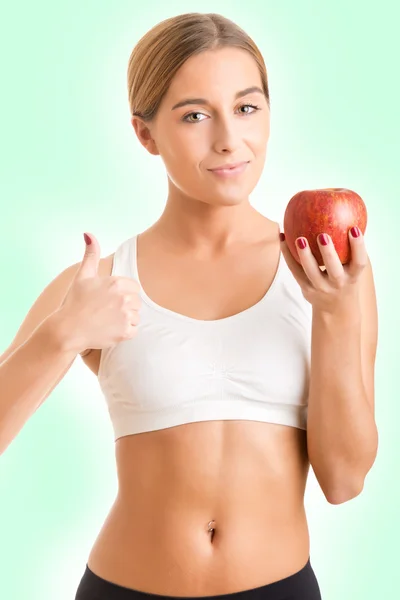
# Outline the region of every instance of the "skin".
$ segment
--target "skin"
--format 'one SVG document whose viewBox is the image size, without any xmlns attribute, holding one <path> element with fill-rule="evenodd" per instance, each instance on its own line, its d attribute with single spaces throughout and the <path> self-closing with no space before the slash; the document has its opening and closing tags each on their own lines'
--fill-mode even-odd
<svg viewBox="0 0 400 600">
<path fill-rule="evenodd" d="M 198 596 L 223 594 L 265 585 L 299 571 L 308 561 L 310 546 L 304 505 L 304 494 L 309 466 L 305 430 L 263 422 L 226 420 L 195 423 L 120 438 L 115 442 L 119 493 L 90 553 L 88 565 L 98 576 L 126 587 L 163 595 Z M 245 310 L 265 296 L 275 274 L 281 249 L 278 224 L 263 216 L 250 205 L 249 196 L 263 172 L 270 129 L 270 113 L 265 96 L 256 92 L 235 101 L 235 92 L 262 83 L 256 64 L 247 52 L 233 48 L 225 48 L 191 57 L 176 75 L 151 125 L 134 116 L 131 121 L 138 139 L 147 151 L 163 160 L 168 175 L 168 196 L 165 208 L 159 220 L 138 237 L 138 272 L 145 292 L 158 304 L 196 319 L 219 319 Z M 250 160 L 244 175 L 226 181 L 206 170 L 221 163 Z M 172 105 L 188 97 L 207 98 L 211 106 L 191 105 L 171 111 Z M 95 374 L 98 370 L 100 351 L 94 350 L 83 359 Z M 111 275 L 112 255 L 100 261 L 100 274 Z M 256 104 L 260 110 L 238 108 L 245 103 Z M 196 112 L 186 124 L 181 117 Z"/>
</svg>

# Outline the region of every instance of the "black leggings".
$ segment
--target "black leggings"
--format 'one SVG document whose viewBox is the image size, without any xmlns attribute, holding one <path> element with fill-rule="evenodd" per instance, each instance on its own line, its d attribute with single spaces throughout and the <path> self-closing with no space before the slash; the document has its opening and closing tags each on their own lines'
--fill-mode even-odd
<svg viewBox="0 0 400 600">
<path fill-rule="evenodd" d="M 298 572 L 278 581 L 257 588 L 221 595 L 196 597 L 180 596 L 186 600 L 301 600 L 321 600 L 320 589 L 309 559 L 305 566 Z M 153 599 L 166 600 L 175 599 L 179 596 L 168 596 L 139 591 L 112 583 L 94 574 L 86 563 L 86 568 L 78 587 L 75 600 L 149 600 Z"/>
</svg>

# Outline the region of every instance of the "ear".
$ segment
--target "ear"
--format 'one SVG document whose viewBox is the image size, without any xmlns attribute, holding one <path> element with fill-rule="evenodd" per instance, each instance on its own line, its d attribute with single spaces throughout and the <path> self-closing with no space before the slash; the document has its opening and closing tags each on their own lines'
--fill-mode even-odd
<svg viewBox="0 0 400 600">
<path fill-rule="evenodd" d="M 155 155 L 159 155 L 156 143 L 152 136 L 151 125 L 145 122 L 137 116 L 131 116 L 131 122 L 137 136 L 140 142 L 143 146 L 150 154 Z"/>
</svg>

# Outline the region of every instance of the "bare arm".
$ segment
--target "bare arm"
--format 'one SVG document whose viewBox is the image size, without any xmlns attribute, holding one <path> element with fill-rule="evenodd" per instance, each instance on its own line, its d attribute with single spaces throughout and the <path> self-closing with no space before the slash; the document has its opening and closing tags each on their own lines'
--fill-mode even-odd
<svg viewBox="0 0 400 600">
<path fill-rule="evenodd" d="M 51 282 L 46 287 L 33 304 L 18 330 L 13 341 L 0 356 L 0 454 L 2 454 L 27 421 L 50 394 L 72 365 L 78 352 L 68 342 L 71 332 L 63 314 L 60 310 L 63 300 L 80 263 L 76 263 L 63 271 Z"/>
<path fill-rule="evenodd" d="M 375 417 L 374 371 L 378 334 L 378 321 L 376 296 L 370 261 L 362 276 L 359 297 L 353 301 L 348 300 L 345 311 L 336 316 L 325 316 L 315 310 L 313 314 L 312 354 L 307 438 L 310 462 L 322 489 L 329 502 L 336 504 L 350 500 L 362 492 L 366 476 L 375 461 L 378 449 L 378 433 Z"/>
<path fill-rule="evenodd" d="M 72 365 L 79 352 L 68 346 L 67 327 L 60 312 L 56 311 L 44 319 L 23 344 L 13 350 L 5 359 L 0 362 L 0 454 L 2 454 L 20 431 L 27 421 L 50 394 Z"/>
<path fill-rule="evenodd" d="M 0 454 L 3 453 L 28 420 L 51 393 L 72 365 L 77 355 L 84 356 L 91 351 L 82 333 L 82 323 L 90 322 L 89 316 L 94 310 L 97 316 L 91 324 L 92 331 L 99 333 L 98 322 L 105 326 L 105 344 L 133 336 L 132 321 L 136 316 L 121 309 L 124 304 L 124 297 L 137 291 L 131 282 L 131 288 L 128 292 L 124 289 L 112 287 L 102 277 L 110 275 L 110 257 L 100 260 L 100 249 L 97 241 L 92 235 L 92 244 L 86 247 L 83 261 L 70 266 L 57 276 L 43 291 L 31 308 L 19 329 L 12 343 L 0 357 Z M 84 297 L 68 305 L 68 299 L 78 279 L 91 279 L 99 283 L 94 292 L 88 291 Z M 78 321 L 76 315 L 79 310 L 79 302 L 88 311 Z M 97 300 L 97 304 L 87 309 L 93 296 Z M 97 315 L 104 308 L 104 314 Z M 132 305 L 135 312 L 137 307 Z M 109 302 L 113 311 L 110 311 Z"/>
</svg>

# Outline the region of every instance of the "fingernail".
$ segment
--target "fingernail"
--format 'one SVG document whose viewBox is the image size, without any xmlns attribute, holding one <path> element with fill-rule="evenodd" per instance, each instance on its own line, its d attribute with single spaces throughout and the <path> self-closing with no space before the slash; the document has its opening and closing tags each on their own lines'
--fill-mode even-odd
<svg viewBox="0 0 400 600">
<path fill-rule="evenodd" d="M 280 239 L 281 242 L 285 241 L 285 234 L 281 232 L 279 235 Z"/>
<path fill-rule="evenodd" d="M 324 234 L 323 233 L 319 235 L 319 240 L 321 244 L 325 246 L 327 245 L 329 241 L 328 237 Z"/>
<path fill-rule="evenodd" d="M 92 243 L 91 240 L 91 239 L 86 233 L 82 234 L 84 235 L 84 239 L 86 244 L 89 245 Z"/>
<path fill-rule="evenodd" d="M 305 238 L 298 238 L 297 243 L 297 244 L 300 249 L 304 249 L 306 247 L 306 243 L 304 239 Z"/>
<path fill-rule="evenodd" d="M 352 227 L 350 231 L 353 238 L 355 238 L 359 237 L 361 232 L 360 231 L 358 227 Z"/>
</svg>

